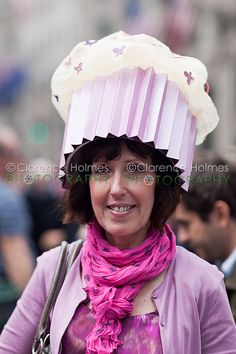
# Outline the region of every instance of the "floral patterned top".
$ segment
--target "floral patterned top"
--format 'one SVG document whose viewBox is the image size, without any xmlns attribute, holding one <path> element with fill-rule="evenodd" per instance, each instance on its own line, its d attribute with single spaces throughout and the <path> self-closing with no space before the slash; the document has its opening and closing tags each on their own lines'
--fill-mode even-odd
<svg viewBox="0 0 236 354">
<path fill-rule="evenodd" d="M 119 337 L 125 343 L 113 352 L 116 354 L 163 354 L 159 328 L 159 319 L 158 312 L 156 311 L 148 314 L 131 316 L 124 319 L 123 322 L 122 330 Z M 95 321 L 91 310 L 85 304 L 81 304 L 78 308 L 63 337 L 62 344 L 62 354 L 84 354 L 86 350 L 86 337 L 92 330 Z"/>
</svg>

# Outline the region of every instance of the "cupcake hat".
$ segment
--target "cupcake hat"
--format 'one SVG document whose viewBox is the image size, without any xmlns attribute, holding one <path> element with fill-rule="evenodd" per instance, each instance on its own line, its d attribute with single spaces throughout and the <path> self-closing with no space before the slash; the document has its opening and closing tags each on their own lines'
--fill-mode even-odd
<svg viewBox="0 0 236 354">
<path fill-rule="evenodd" d="M 207 82 L 207 71 L 204 65 L 197 59 L 178 55 L 172 52 L 166 45 L 154 38 L 143 34 L 129 35 L 123 32 L 116 32 L 97 41 L 89 40 L 79 43 L 61 63 L 53 75 L 51 84 L 52 92 L 52 100 L 54 105 L 66 124 L 60 165 L 62 169 L 61 177 L 65 187 L 66 172 L 73 154 L 84 144 L 92 141 L 96 138 L 105 138 L 109 136 L 132 138 L 146 143 L 163 152 L 172 162 L 180 172 L 180 176 L 184 181 L 182 188 L 187 191 L 191 172 L 195 144 L 199 144 L 203 142 L 207 134 L 215 128 L 219 120 L 215 106 L 205 89 Z"/>
</svg>

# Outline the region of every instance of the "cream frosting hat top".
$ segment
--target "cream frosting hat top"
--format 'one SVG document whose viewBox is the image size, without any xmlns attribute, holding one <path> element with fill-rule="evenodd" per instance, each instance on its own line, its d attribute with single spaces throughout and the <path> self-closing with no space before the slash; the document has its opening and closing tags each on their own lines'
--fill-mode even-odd
<svg viewBox="0 0 236 354">
<path fill-rule="evenodd" d="M 183 171 L 190 173 L 193 155 L 193 145 L 202 143 L 207 135 L 215 128 L 219 120 L 215 106 L 204 88 L 207 82 L 207 71 L 202 62 L 197 59 L 178 55 L 172 52 L 166 45 L 154 38 L 143 34 L 129 35 L 123 32 L 116 32 L 97 41 L 90 40 L 79 43 L 61 63 L 53 75 L 51 84 L 52 92 L 52 100 L 54 105 L 66 124 L 61 165 L 63 165 L 64 154 L 71 154 L 77 146 L 88 140 L 92 140 L 96 137 L 105 137 L 110 133 L 116 136 L 138 137 L 143 142 L 153 142 L 155 147 L 166 152 L 167 156 L 179 162 L 179 168 Z M 176 144 L 176 135 L 179 135 L 179 152 L 171 156 L 170 145 Z M 143 133 L 147 126 L 151 126 L 155 130 L 153 136 Z M 115 120 L 122 120 L 123 128 L 113 129 Z M 126 113 L 114 108 L 119 105 L 123 104 Z M 186 135 L 192 135 L 191 141 L 183 143 Z M 191 129 L 186 128 L 188 117 L 192 121 L 188 123 Z M 165 106 L 174 107 L 170 113 Z M 161 140 L 167 140 L 166 144 L 157 143 Z M 136 104 L 144 99 L 143 106 Z M 183 113 L 183 105 L 187 107 L 187 111 Z M 191 152 L 184 153 L 184 148 Z M 185 163 L 183 163 L 183 155 L 185 155 Z M 136 117 L 139 112 L 140 120 Z M 110 107 L 107 102 L 111 102 Z M 126 103 L 130 100 L 130 104 Z"/>
</svg>

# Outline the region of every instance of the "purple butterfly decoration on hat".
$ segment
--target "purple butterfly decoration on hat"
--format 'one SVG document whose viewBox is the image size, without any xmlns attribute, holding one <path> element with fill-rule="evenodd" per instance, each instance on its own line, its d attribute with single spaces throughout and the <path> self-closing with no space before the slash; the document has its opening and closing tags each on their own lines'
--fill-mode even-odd
<svg viewBox="0 0 236 354">
<path fill-rule="evenodd" d="M 120 48 L 115 47 L 117 48 L 113 48 L 113 52 L 116 54 L 116 58 L 117 57 L 123 54 L 123 52 L 126 46 L 124 45 Z"/>
<path fill-rule="evenodd" d="M 97 40 L 88 40 L 84 42 L 84 45 L 88 45 L 91 46 L 97 42 Z"/>
<path fill-rule="evenodd" d="M 78 74 L 81 70 L 82 72 L 82 62 L 81 62 L 76 66 L 75 65 L 74 70 L 77 71 Z"/>
<path fill-rule="evenodd" d="M 208 95 L 210 91 L 210 86 L 208 81 L 207 81 L 204 86 L 204 90 L 205 90 Z"/>
<path fill-rule="evenodd" d="M 184 75 L 186 76 L 188 85 L 190 85 L 193 80 L 195 80 L 193 76 L 192 77 L 192 73 L 193 72 L 189 71 L 190 72 L 184 71 Z"/>
<path fill-rule="evenodd" d="M 68 69 L 70 65 L 71 67 L 72 61 L 71 63 L 71 58 L 70 58 L 66 61 L 65 61 L 64 65 L 67 66 Z"/>
</svg>

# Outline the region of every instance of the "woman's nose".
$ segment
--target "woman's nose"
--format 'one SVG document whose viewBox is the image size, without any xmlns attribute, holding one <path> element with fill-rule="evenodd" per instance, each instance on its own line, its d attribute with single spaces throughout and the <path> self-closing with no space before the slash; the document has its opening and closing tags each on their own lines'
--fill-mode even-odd
<svg viewBox="0 0 236 354">
<path fill-rule="evenodd" d="M 123 176 L 120 172 L 116 172 L 112 177 L 110 180 L 110 193 L 112 196 L 117 198 L 118 197 L 122 196 L 126 194 L 126 185 L 125 176 Z"/>
</svg>

